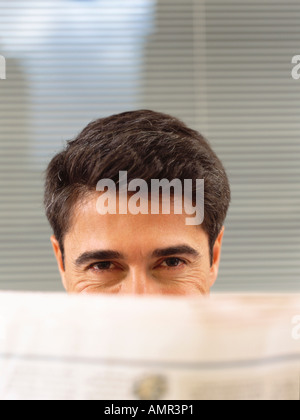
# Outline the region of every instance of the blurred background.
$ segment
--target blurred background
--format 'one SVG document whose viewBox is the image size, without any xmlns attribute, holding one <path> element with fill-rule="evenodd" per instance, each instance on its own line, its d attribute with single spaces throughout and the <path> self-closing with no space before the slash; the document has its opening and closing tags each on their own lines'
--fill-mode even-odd
<svg viewBox="0 0 300 420">
<path fill-rule="evenodd" d="M 42 206 L 44 171 L 50 159 L 91 120 L 128 110 L 146 108 L 173 114 L 206 136 L 226 167 L 231 181 L 233 199 L 227 220 L 220 274 L 214 291 L 271 291 L 300 291 L 300 82 L 291 79 L 292 57 L 300 53 L 300 2 L 276 0 L 55 0 L 48 1 L 14 0 L 0 1 L 0 52 L 7 60 L 7 79 L 0 82 L 0 290 L 63 291 L 49 239 L 51 233 Z"/>
</svg>

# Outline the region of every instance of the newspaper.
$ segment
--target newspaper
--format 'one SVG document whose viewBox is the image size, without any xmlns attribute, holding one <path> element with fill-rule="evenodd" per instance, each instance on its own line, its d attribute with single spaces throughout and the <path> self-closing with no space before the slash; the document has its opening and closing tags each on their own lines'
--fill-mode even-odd
<svg viewBox="0 0 300 420">
<path fill-rule="evenodd" d="M 123 297 L 111 296 L 70 296 L 62 294 L 50 294 L 2 292 L 0 296 L 0 400 L 235 400 L 299 400 L 300 390 L 300 296 L 280 295 L 219 295 L 208 298 Z"/>
</svg>

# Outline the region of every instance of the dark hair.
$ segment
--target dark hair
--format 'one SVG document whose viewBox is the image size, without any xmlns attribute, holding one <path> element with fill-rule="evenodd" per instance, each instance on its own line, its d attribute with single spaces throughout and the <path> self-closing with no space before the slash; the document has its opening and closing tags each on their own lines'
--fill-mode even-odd
<svg viewBox="0 0 300 420">
<path fill-rule="evenodd" d="M 209 236 L 209 240 L 211 260 L 214 243 L 222 228 L 228 209 L 230 201 L 230 186 L 224 167 L 206 140 L 198 132 L 191 129 L 174 117 L 160 113 L 146 110 L 140 110 L 116 115 L 91 122 L 73 141 L 69 141 L 65 149 L 54 157 L 47 168 L 44 201 L 47 217 L 64 256 L 64 238 L 71 226 L 72 212 L 73 208 L 85 194 L 96 191 L 96 185 L 100 179 L 112 179 L 117 183 L 120 171 L 128 171 L 128 182 L 134 179 L 143 179 L 151 186 L 151 179 L 167 179 L 171 181 L 175 179 L 205 179 L 205 212 L 202 226 Z"/>
</svg>

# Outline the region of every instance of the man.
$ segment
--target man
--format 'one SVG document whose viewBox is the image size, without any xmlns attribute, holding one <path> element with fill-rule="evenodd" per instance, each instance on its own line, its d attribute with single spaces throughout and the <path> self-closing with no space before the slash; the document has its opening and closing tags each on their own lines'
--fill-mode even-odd
<svg viewBox="0 0 300 420">
<path fill-rule="evenodd" d="M 230 201 L 230 187 L 223 165 L 202 136 L 175 118 L 164 114 L 143 110 L 124 113 L 92 122 L 81 132 L 75 140 L 68 143 L 66 149 L 54 157 L 47 169 L 45 188 L 45 203 L 46 213 L 54 233 L 51 240 L 64 287 L 70 293 L 117 293 L 124 294 L 207 295 L 217 278 L 220 261 L 224 224 Z M 140 180 L 137 185 L 153 188 L 153 180 L 168 180 L 171 184 L 174 180 L 187 186 L 187 180 L 193 180 L 191 201 L 195 203 L 197 196 L 197 180 L 204 180 L 204 217 L 201 225 L 187 223 L 189 213 L 186 206 L 181 213 L 176 208 L 180 200 L 172 189 L 170 212 L 163 211 L 163 205 L 160 201 L 157 212 L 149 211 L 155 206 L 149 193 L 145 209 L 142 197 L 138 200 L 142 213 L 126 211 L 131 206 L 132 194 L 120 195 L 113 200 L 112 195 L 122 188 L 119 174 L 125 174 L 128 183 Z M 109 192 L 110 182 L 117 187 Z"/>
</svg>

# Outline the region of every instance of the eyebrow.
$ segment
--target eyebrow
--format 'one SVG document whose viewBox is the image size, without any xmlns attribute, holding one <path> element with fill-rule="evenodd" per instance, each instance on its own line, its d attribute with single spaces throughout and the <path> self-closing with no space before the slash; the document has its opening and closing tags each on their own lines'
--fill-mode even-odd
<svg viewBox="0 0 300 420">
<path fill-rule="evenodd" d="M 75 265 L 79 267 L 88 263 L 92 261 L 99 260 L 116 260 L 125 259 L 124 255 L 116 251 L 110 250 L 99 250 L 95 251 L 86 252 L 79 256 L 75 261 Z M 181 254 L 197 257 L 201 256 L 195 249 L 187 245 L 177 245 L 179 246 L 174 246 L 155 250 L 152 254 L 152 258 L 158 258 Z"/>
<path fill-rule="evenodd" d="M 108 250 L 101 250 L 97 251 L 85 252 L 76 259 L 75 264 L 77 266 L 81 266 L 92 261 L 97 260 L 109 260 L 122 259 L 126 258 L 120 253 L 116 251 Z"/>
<path fill-rule="evenodd" d="M 152 257 L 158 258 L 163 257 L 167 257 L 169 256 L 181 254 L 193 256 L 195 257 L 199 257 L 200 255 L 197 250 L 187 245 L 177 245 L 179 246 L 174 246 L 156 250 L 152 253 Z"/>
</svg>

